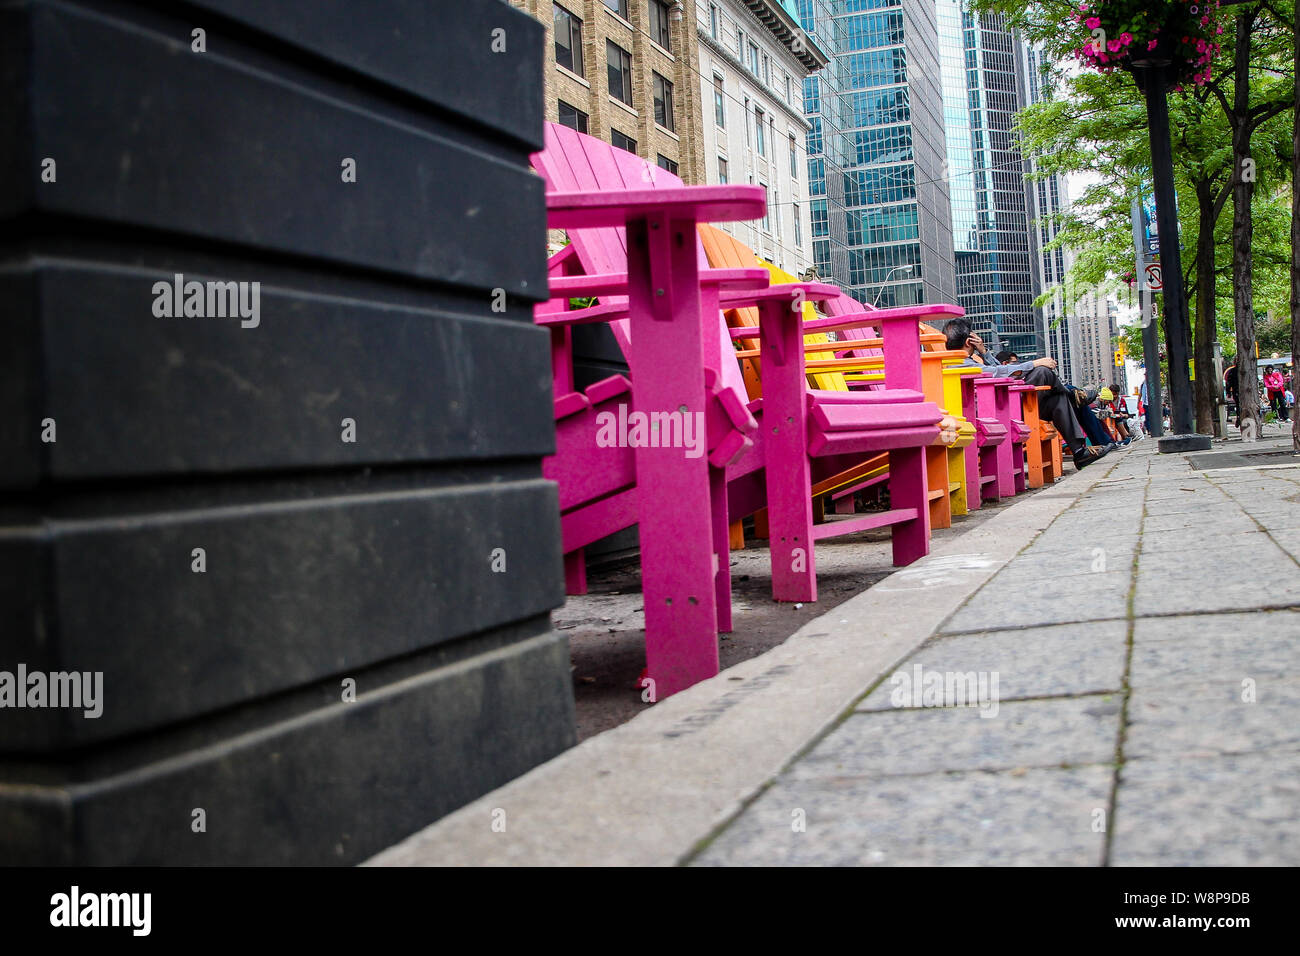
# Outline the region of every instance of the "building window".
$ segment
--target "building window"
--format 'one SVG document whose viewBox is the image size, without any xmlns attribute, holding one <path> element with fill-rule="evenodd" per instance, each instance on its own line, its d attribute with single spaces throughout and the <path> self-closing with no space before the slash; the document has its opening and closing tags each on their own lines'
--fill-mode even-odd
<svg viewBox="0 0 1300 956">
<path fill-rule="evenodd" d="M 763 71 L 762 73 L 764 85 L 770 86 L 770 62 L 768 57 L 765 53 L 762 57 L 762 65 Z"/>
<path fill-rule="evenodd" d="M 611 129 L 611 144 L 616 147 L 627 151 L 634 154 L 636 153 L 636 141 L 615 129 Z"/>
<path fill-rule="evenodd" d="M 794 134 L 789 134 L 789 154 L 790 174 L 792 179 L 798 181 L 797 149 L 797 142 Z"/>
<path fill-rule="evenodd" d="M 794 243 L 797 247 L 802 245 L 802 240 L 800 216 L 800 210 L 798 204 L 793 204 L 792 209 L 794 231 Z"/>
<path fill-rule="evenodd" d="M 649 10 L 650 36 L 663 49 L 671 52 L 671 37 L 669 15 L 669 4 L 664 0 L 650 0 Z"/>
<path fill-rule="evenodd" d="M 629 18 L 628 7 L 628 0 L 604 0 L 604 3 L 607 8 L 616 13 L 626 20 Z"/>
<path fill-rule="evenodd" d="M 607 40 L 608 85 L 610 95 L 628 105 L 632 105 L 632 84 L 630 54 L 612 42 Z"/>
<path fill-rule="evenodd" d="M 555 59 L 557 64 L 579 76 L 585 77 L 582 47 L 582 21 L 564 8 L 556 4 L 554 10 Z"/>
<path fill-rule="evenodd" d="M 584 134 L 588 132 L 588 114 L 577 108 L 563 101 L 558 101 L 558 120 L 560 124 L 566 126 Z"/>
<path fill-rule="evenodd" d="M 669 159 L 661 154 L 657 155 L 657 165 L 674 175 L 678 175 L 678 163 Z"/>
<path fill-rule="evenodd" d="M 729 183 L 728 170 L 728 163 L 726 159 L 722 157 L 718 157 L 718 176 L 720 185 Z"/>
<path fill-rule="evenodd" d="M 725 97 L 725 91 L 724 80 L 722 76 L 715 74 L 713 78 L 714 90 L 715 124 L 720 128 L 725 128 L 726 124 Z"/>
<path fill-rule="evenodd" d="M 766 156 L 766 141 L 764 119 L 765 114 L 763 110 L 756 108 L 754 112 L 755 116 L 756 140 L 756 151 L 759 156 Z"/>
<path fill-rule="evenodd" d="M 792 104 L 792 97 L 791 78 L 789 74 L 784 74 L 785 99 L 787 103 Z"/>
<path fill-rule="evenodd" d="M 717 40 L 719 37 L 719 11 L 717 5 L 710 3 L 710 33 L 713 39 Z"/>
<path fill-rule="evenodd" d="M 653 73 L 653 95 L 655 122 L 669 131 L 675 131 L 673 105 L 673 84 L 657 73 Z"/>
<path fill-rule="evenodd" d="M 748 46 L 749 54 L 749 69 L 756 78 L 759 74 L 759 53 L 757 45 L 751 41 Z"/>
<path fill-rule="evenodd" d="M 744 40 L 744 31 L 738 27 L 736 32 L 737 40 L 737 55 L 743 66 L 745 45 Z"/>
<path fill-rule="evenodd" d="M 751 143 L 750 132 L 750 127 L 751 123 L 750 116 L 750 100 L 746 96 L 743 103 L 745 120 L 745 141 L 747 149 Z"/>
<path fill-rule="evenodd" d="M 771 233 L 770 216 L 770 196 L 767 185 L 760 181 L 759 185 L 763 188 L 765 195 L 765 206 L 764 215 L 762 221 L 762 229 L 764 233 Z"/>
</svg>

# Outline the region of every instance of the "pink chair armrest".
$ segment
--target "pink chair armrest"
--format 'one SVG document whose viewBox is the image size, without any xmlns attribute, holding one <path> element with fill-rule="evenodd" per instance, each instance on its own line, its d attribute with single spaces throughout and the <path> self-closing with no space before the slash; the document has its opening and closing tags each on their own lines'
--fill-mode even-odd
<svg viewBox="0 0 1300 956">
<path fill-rule="evenodd" d="M 578 228 L 622 226 L 631 221 L 650 217 L 707 222 L 742 221 L 760 219 L 766 211 L 765 191 L 761 186 L 739 185 L 719 185 L 645 189 L 596 190 L 579 192 L 551 192 L 547 194 L 548 225 L 552 228 Z"/>
</svg>

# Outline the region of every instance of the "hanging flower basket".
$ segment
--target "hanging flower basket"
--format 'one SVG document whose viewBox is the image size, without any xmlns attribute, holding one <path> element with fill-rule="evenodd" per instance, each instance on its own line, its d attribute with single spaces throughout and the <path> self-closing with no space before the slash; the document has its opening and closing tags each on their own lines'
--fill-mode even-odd
<svg viewBox="0 0 1300 956">
<path fill-rule="evenodd" d="M 1169 66 L 1172 82 L 1202 85 L 1209 79 L 1212 59 L 1221 47 L 1217 39 L 1223 32 L 1218 0 L 1081 0 L 1074 11 L 1075 24 L 1072 29 L 1079 42 L 1074 54 L 1086 65 L 1103 72 L 1121 68 Z"/>
</svg>

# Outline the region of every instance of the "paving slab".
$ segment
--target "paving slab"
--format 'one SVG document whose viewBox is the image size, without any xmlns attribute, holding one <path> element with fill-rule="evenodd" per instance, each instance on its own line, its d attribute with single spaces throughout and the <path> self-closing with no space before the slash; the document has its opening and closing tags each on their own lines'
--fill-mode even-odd
<svg viewBox="0 0 1300 956">
<path fill-rule="evenodd" d="M 973 706 L 924 707 L 860 712 L 847 719 L 799 761 L 789 774 L 794 778 L 823 777 L 876 777 L 964 770 L 996 770 L 1115 762 L 1122 703 L 1117 696 L 1099 696 L 1001 703 L 996 699 Z M 899 671 L 910 677 L 911 668 L 904 667 Z"/>
<path fill-rule="evenodd" d="M 1131 579 L 1128 570 L 1089 575 L 1086 593 L 1082 593 L 1077 579 L 1061 576 L 1046 577 L 1033 588 L 1025 587 L 1021 577 L 994 578 L 972 602 L 967 604 L 944 625 L 944 633 L 983 630 L 1012 626 L 1036 626 L 1092 620 L 1114 619 L 1125 616 Z"/>
<path fill-rule="evenodd" d="M 973 772 L 916 777 L 782 780 L 765 792 L 748 811 L 692 861 L 696 865 L 990 866 L 1097 866 L 1103 861 L 1106 834 L 1093 830 L 1094 823 L 1108 806 L 1112 777 L 1111 768 L 1096 766 L 1069 769 L 1031 770 L 996 773 Z M 796 831 L 801 811 L 805 830 Z"/>
<path fill-rule="evenodd" d="M 1300 866 L 1300 751 L 1198 759 L 1178 758 L 1128 761 L 1122 766 L 1113 823 L 1114 829 L 1110 864 L 1124 866 Z"/>
<path fill-rule="evenodd" d="M 1243 531 L 1259 530 L 1257 526 L 1236 502 L 1228 502 L 1219 505 L 1207 506 L 1198 512 L 1195 523 L 1206 529 L 1208 537 L 1211 528 L 1214 535 Z M 1187 514 L 1157 514 L 1144 518 L 1142 525 L 1143 535 L 1173 531 L 1181 531 L 1188 528 L 1189 523 Z"/>
<path fill-rule="evenodd" d="M 1155 684 L 1135 687 L 1129 702 L 1124 752 L 1126 759 L 1212 756 L 1258 752 L 1300 750 L 1300 678 L 1268 675 L 1238 679 L 1226 676 L 1183 684 Z"/>
<path fill-rule="evenodd" d="M 1242 609 L 1287 607 L 1300 604 L 1300 575 L 1285 575 L 1280 583 L 1274 583 L 1279 569 L 1275 567 L 1268 572 L 1269 580 L 1263 580 L 1263 572 L 1244 579 L 1219 578 L 1207 580 L 1205 574 L 1183 570 L 1145 571 L 1139 568 L 1135 601 L 1140 614 L 1185 614 L 1191 612 L 1237 611 Z"/>
<path fill-rule="evenodd" d="M 1151 553 L 1166 551 L 1184 552 L 1205 551 L 1209 545 L 1207 532 L 1204 526 L 1176 531 L 1167 531 L 1143 535 L 1141 542 L 1141 551 L 1144 556 Z M 1216 533 L 1213 540 L 1215 549 L 1219 547 L 1242 550 L 1265 544 L 1268 540 L 1267 536 L 1256 527 L 1249 530 Z"/>
<path fill-rule="evenodd" d="M 1146 686 L 1225 682 L 1238 685 L 1245 679 L 1281 678 L 1300 675 L 1300 615 L 1296 612 L 1276 612 L 1272 614 L 1190 616 L 1138 619 L 1134 624 L 1129 683 L 1134 689 Z"/>
<path fill-rule="evenodd" d="M 1144 574 L 1181 573 L 1186 576 L 1194 577 L 1198 586 L 1204 588 L 1206 584 L 1227 575 L 1234 568 L 1241 568 L 1245 577 L 1250 580 L 1257 580 L 1271 574 L 1288 574 L 1298 571 L 1293 560 L 1264 532 L 1216 535 L 1213 547 L 1199 547 L 1182 550 L 1164 549 L 1148 550 L 1144 547 L 1138 566 L 1139 577 Z"/>
<path fill-rule="evenodd" d="M 919 665 L 926 671 L 966 673 L 995 672 L 999 675 L 999 692 L 1002 700 L 1094 694 L 1122 690 L 1128 625 L 1126 621 L 1109 621 L 1084 624 L 1073 624 L 934 637 L 899 667 L 903 671 Z M 901 685 L 886 678 L 859 706 L 860 710 L 895 709 L 890 699 Z"/>
</svg>

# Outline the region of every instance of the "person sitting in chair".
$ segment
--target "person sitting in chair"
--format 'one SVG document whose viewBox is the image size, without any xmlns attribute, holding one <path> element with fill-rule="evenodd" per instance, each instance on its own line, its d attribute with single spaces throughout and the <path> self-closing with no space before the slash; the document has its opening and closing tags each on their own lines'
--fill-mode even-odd
<svg viewBox="0 0 1300 956">
<path fill-rule="evenodd" d="M 1062 384 L 1056 374 L 1057 361 L 1049 357 L 1023 362 L 1007 362 L 989 358 L 983 342 L 965 319 L 952 319 L 943 326 L 948 350 L 965 350 L 967 357 L 965 364 L 984 368 L 995 376 L 1020 378 L 1028 384 L 1049 387 L 1049 391 L 1039 395 L 1040 412 L 1052 421 L 1061 437 L 1067 442 L 1077 468 L 1085 467 L 1105 456 L 1110 448 L 1090 448 L 1075 411 L 1073 392 Z M 1003 352 L 998 357 L 1018 358 L 1015 354 Z"/>
</svg>

